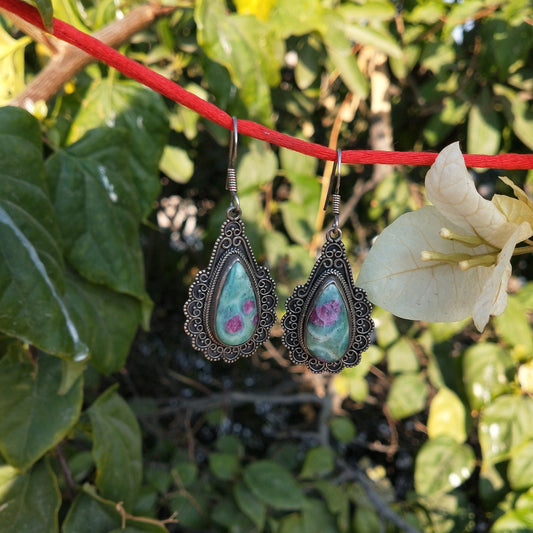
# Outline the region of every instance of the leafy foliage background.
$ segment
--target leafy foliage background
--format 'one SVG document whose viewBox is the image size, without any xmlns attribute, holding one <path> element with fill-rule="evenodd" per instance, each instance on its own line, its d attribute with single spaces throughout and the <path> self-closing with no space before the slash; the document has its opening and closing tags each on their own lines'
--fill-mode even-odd
<svg viewBox="0 0 533 533">
<path fill-rule="evenodd" d="M 24 36 L 6 11 L 0 16 L 0 282 L 0 530 L 78 533 L 165 531 L 297 532 L 460 531 L 524 532 L 533 530 L 533 341 L 530 318 L 533 290 L 527 257 L 514 265 L 513 291 L 506 311 L 480 336 L 470 323 L 432 324 L 406 322 L 376 308 L 377 339 L 359 366 L 332 377 L 311 376 L 287 365 L 276 328 L 264 351 L 231 367 L 205 362 L 184 337 L 181 308 L 194 273 L 205 265 L 228 203 L 224 189 L 228 132 L 97 63 L 77 73 L 51 99 L 34 102 L 29 111 L 8 105 L 45 66 L 52 53 L 40 34 Z M 165 2 L 170 11 L 121 46 L 123 52 L 238 117 L 256 120 L 286 133 L 345 148 L 437 150 L 455 139 L 470 153 L 526 152 L 533 149 L 532 90 L 533 9 L 527 0 L 442 2 L 241 0 L 177 1 Z M 330 171 L 314 159 L 241 137 L 237 173 L 243 216 L 257 256 L 269 263 L 282 303 L 296 284 L 305 281 L 322 240 L 321 178 Z M 424 204 L 423 168 L 343 168 L 343 238 L 356 271 L 375 235 L 399 215 Z M 96 31 L 135 8 L 137 3 L 52 1 L 55 15 L 85 31 Z M 497 171 L 475 171 L 479 189 L 489 197 L 498 187 Z M 508 176 L 528 191 L 532 172 L 508 172 Z M 52 5 L 45 0 L 34 2 L 49 23 Z"/>
</svg>

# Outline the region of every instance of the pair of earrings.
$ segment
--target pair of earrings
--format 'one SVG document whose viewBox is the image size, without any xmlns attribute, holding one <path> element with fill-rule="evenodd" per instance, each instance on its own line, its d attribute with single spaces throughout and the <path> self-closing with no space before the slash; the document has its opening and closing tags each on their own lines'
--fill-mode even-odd
<svg viewBox="0 0 533 533">
<path fill-rule="evenodd" d="M 185 331 L 191 337 L 193 346 L 211 360 L 223 360 L 230 363 L 253 354 L 269 337 L 270 331 L 276 320 L 277 299 L 274 282 L 266 268 L 258 265 L 246 236 L 237 193 L 235 166 L 238 139 L 237 122 L 233 117 L 234 126 L 231 138 L 226 188 L 231 193 L 231 202 L 220 235 L 215 243 L 208 267 L 197 274 L 189 290 L 189 297 L 184 307 L 186 319 Z M 372 309 L 364 291 L 354 285 L 351 268 L 347 258 L 339 224 L 340 198 L 339 194 L 341 155 L 340 149 L 335 167 L 324 209 L 331 198 L 334 221 L 326 236 L 326 241 L 306 283 L 296 287 L 286 303 L 286 313 L 282 319 L 283 334 L 282 340 L 293 363 L 304 364 L 315 373 L 327 372 L 336 373 L 346 367 L 356 366 L 360 361 L 362 352 L 367 349 L 374 327 L 370 314 Z"/>
</svg>

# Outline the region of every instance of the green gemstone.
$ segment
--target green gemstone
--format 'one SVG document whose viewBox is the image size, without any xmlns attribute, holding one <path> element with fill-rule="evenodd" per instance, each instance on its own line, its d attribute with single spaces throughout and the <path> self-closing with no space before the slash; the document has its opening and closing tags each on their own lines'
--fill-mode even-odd
<svg viewBox="0 0 533 533">
<path fill-rule="evenodd" d="M 225 344 L 231 346 L 236 346 L 248 341 L 256 330 L 257 322 L 257 302 L 250 279 L 241 263 L 237 259 L 230 269 L 223 283 L 215 311 L 215 328 L 218 339 Z"/>
<path fill-rule="evenodd" d="M 338 361 L 346 352 L 349 342 L 349 330 L 348 315 L 345 303 L 335 282 L 332 280 L 324 286 L 316 301 L 314 306 L 310 311 L 308 315 L 305 333 L 305 339 L 309 352 L 318 359 L 328 362 Z"/>
</svg>

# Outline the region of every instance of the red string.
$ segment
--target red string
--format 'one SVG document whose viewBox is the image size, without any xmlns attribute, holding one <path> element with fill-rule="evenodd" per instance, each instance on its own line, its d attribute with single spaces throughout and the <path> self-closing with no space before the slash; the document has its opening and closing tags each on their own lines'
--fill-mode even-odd
<svg viewBox="0 0 533 533">
<path fill-rule="evenodd" d="M 211 121 L 229 130 L 233 129 L 233 120 L 228 114 L 213 104 L 198 97 L 157 73 L 127 57 L 93 37 L 58 19 L 53 20 L 53 35 L 57 38 L 73 45 L 135 80 L 180 104 L 185 106 Z M 321 159 L 333 161 L 337 161 L 337 151 L 327 147 L 299 139 L 276 131 L 254 122 L 246 120 L 238 120 L 237 125 L 239 133 Z M 342 162 L 352 164 L 431 165 L 438 154 L 425 152 L 408 152 L 365 150 L 346 150 L 341 153 Z M 533 154 L 511 154 L 495 155 L 464 154 L 465 165 L 472 167 L 510 169 L 533 169 Z M 0 0 L 0 6 L 45 31 L 41 18 L 37 10 L 21 0 Z"/>
</svg>

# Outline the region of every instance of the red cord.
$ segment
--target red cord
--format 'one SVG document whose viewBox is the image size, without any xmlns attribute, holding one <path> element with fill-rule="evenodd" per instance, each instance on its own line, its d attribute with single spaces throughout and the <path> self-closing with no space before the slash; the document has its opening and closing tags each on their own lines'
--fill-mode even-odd
<svg viewBox="0 0 533 533">
<path fill-rule="evenodd" d="M 228 114 L 213 104 L 204 100 L 189 92 L 170 80 L 129 58 L 91 36 L 58 19 L 54 19 L 53 35 L 57 38 L 73 45 L 135 80 L 229 130 L 233 129 L 233 120 Z M 237 125 L 239 133 L 324 160 L 337 161 L 336 150 L 287 135 L 248 120 L 238 120 Z M 407 152 L 364 150 L 347 150 L 342 152 L 342 162 L 352 164 L 431 165 L 438 154 L 425 152 Z M 464 154 L 465 164 L 470 167 L 509 169 L 533 169 L 533 154 L 506 154 L 492 155 Z M 0 6 L 36 26 L 46 31 L 38 11 L 21 0 L 0 0 Z"/>
</svg>

